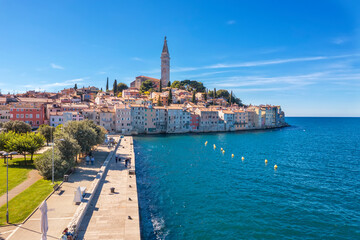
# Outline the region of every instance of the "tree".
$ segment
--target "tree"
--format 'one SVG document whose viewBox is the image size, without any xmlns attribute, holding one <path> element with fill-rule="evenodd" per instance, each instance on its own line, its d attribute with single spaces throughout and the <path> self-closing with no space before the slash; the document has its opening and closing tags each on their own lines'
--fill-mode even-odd
<svg viewBox="0 0 360 240">
<path fill-rule="evenodd" d="M 117 81 L 115 78 L 113 85 L 113 92 L 115 97 L 116 95 L 117 91 L 118 93 L 117 85 L 118 87 L 117 82 Z"/>
<path fill-rule="evenodd" d="M 143 82 L 140 87 L 140 91 L 143 93 L 148 91 L 152 92 L 150 91 L 153 91 L 154 86 L 155 87 L 152 81 L 151 80 L 147 80 Z"/>
<path fill-rule="evenodd" d="M 106 91 L 109 91 L 109 78 L 107 77 L 106 87 Z"/>
<path fill-rule="evenodd" d="M 33 133 L 28 133 L 24 134 L 17 134 L 12 138 L 8 140 L 6 144 L 6 148 L 12 151 L 15 151 L 24 156 L 25 164 L 26 166 L 27 162 L 26 159 L 26 155 L 27 153 L 31 154 L 31 161 L 33 158 L 33 154 L 42 147 L 45 141 L 45 139 L 42 135 Z"/>
<path fill-rule="evenodd" d="M 74 161 L 75 157 L 80 153 L 81 149 L 81 148 L 77 141 L 68 134 L 63 132 L 57 132 L 55 136 L 55 145 L 57 149 L 59 149 L 62 158 L 68 160 L 69 162 Z"/>
<path fill-rule="evenodd" d="M 52 161 L 54 155 L 54 158 L 54 178 L 62 178 L 64 174 L 68 171 L 75 165 L 75 161 L 68 161 L 68 159 L 63 159 L 59 149 L 56 146 L 54 149 L 54 154 L 53 156 L 52 151 L 51 149 L 50 149 L 46 151 L 40 156 L 36 158 L 34 163 L 36 168 L 37 168 L 42 176 L 46 179 L 51 179 L 52 175 Z"/>
<path fill-rule="evenodd" d="M 48 146 L 50 141 L 51 142 L 53 137 L 54 131 L 55 133 L 55 128 L 45 124 L 41 124 L 38 130 L 38 132 L 42 135 L 43 135 L 47 143 Z"/>
<path fill-rule="evenodd" d="M 81 148 L 81 152 L 85 153 L 89 153 L 92 147 L 97 144 L 97 134 L 95 130 L 86 123 L 83 121 L 77 122 L 79 121 L 69 121 L 63 129 L 64 133 L 66 133 L 76 140 Z"/>
<path fill-rule="evenodd" d="M 217 98 L 217 94 L 216 89 L 215 87 L 213 93 L 213 98 Z"/>
<path fill-rule="evenodd" d="M 96 124 L 91 120 L 85 120 L 81 122 L 93 129 L 96 133 L 96 144 L 101 144 L 105 141 L 105 137 L 106 133 L 107 132 L 105 128 Z"/>
<path fill-rule="evenodd" d="M 169 81 L 167 85 L 167 87 L 171 87 L 171 81 Z"/>
<path fill-rule="evenodd" d="M 170 105 L 172 102 L 172 90 L 170 87 L 168 97 L 168 104 Z"/>
<path fill-rule="evenodd" d="M 77 90 L 78 89 L 77 84 L 75 84 L 74 89 Z"/>
<path fill-rule="evenodd" d="M 221 89 L 216 92 L 217 97 L 226 99 L 227 100 L 229 99 L 230 95 L 228 91 L 223 89 Z"/>
<path fill-rule="evenodd" d="M 160 97 L 159 95 L 157 102 L 157 106 L 162 106 L 162 102 L 160 101 Z"/>
<path fill-rule="evenodd" d="M 192 94 L 192 102 L 195 103 L 196 101 L 196 91 L 194 90 Z"/>
<path fill-rule="evenodd" d="M 124 90 L 128 89 L 128 86 L 124 83 L 118 83 L 117 88 L 118 92 L 122 92 Z"/>
<path fill-rule="evenodd" d="M 206 102 L 207 100 L 207 92 L 205 92 L 204 94 L 203 92 L 203 97 Z"/>
<path fill-rule="evenodd" d="M 230 96 L 229 100 L 230 106 L 233 102 L 233 95 L 232 90 Z"/>
<path fill-rule="evenodd" d="M 16 121 L 9 121 L 5 123 L 4 122 L 3 128 L 7 129 L 5 130 L 8 131 L 14 131 L 16 133 L 26 133 L 31 131 L 31 125 L 28 124 L 22 121 L 14 120 Z"/>
<path fill-rule="evenodd" d="M 160 81 L 159 88 L 159 92 L 162 92 L 162 85 Z"/>
<path fill-rule="evenodd" d="M 180 89 L 181 87 L 181 82 L 179 81 L 175 81 L 171 84 L 171 88 L 176 88 Z"/>
</svg>

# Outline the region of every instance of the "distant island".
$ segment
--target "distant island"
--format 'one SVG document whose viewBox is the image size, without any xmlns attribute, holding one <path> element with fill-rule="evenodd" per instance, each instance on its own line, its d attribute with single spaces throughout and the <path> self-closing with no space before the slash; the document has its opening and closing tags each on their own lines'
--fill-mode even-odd
<svg viewBox="0 0 360 240">
<path fill-rule="evenodd" d="M 169 133 L 207 132 L 234 131 L 275 128 L 287 126 L 285 115 L 280 106 L 266 105 L 246 105 L 230 91 L 224 89 L 216 90 L 209 90 L 200 82 L 192 80 L 186 80 L 170 82 L 170 56 L 165 36 L 161 59 L 161 79 L 145 76 L 139 76 L 128 86 L 124 83 L 118 83 L 115 78 L 112 89 L 109 88 L 109 78 L 106 79 L 106 86 L 105 90 L 93 86 L 78 88 L 77 83 L 71 88 L 64 89 L 58 92 L 45 92 L 29 91 L 25 93 L 11 94 L 0 94 L 0 124 L 10 121 L 22 121 L 28 123 L 34 130 L 44 124 L 56 127 L 71 121 L 81 121 L 87 118 L 112 133 L 120 133 L 126 135 Z"/>
</svg>

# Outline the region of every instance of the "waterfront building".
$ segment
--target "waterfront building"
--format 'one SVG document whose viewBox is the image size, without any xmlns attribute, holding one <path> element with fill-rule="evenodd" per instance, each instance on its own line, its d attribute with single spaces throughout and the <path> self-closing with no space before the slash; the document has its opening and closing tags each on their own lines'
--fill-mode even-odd
<svg viewBox="0 0 360 240">
<path fill-rule="evenodd" d="M 197 108 L 195 111 L 196 114 L 200 116 L 200 118 L 199 131 L 203 132 L 222 131 L 223 131 L 223 127 L 224 123 L 220 121 L 219 120 L 219 115 L 217 110 L 214 110 L 206 108 Z"/>
<path fill-rule="evenodd" d="M 107 107 L 104 107 L 97 109 L 97 112 L 99 120 L 99 125 L 103 127 L 108 131 L 110 132 L 114 132 L 115 130 L 115 110 Z"/>
<path fill-rule="evenodd" d="M 234 129 L 237 130 L 243 130 L 247 128 L 248 120 L 248 112 L 246 112 L 243 110 L 233 110 L 234 114 Z"/>
<path fill-rule="evenodd" d="M 195 112 L 190 112 L 190 130 L 194 132 L 198 131 L 199 129 L 200 120 L 200 116 L 194 113 Z"/>
<path fill-rule="evenodd" d="M 167 133 L 180 133 L 189 132 L 190 130 L 190 112 L 185 111 L 183 107 L 174 106 L 170 106 L 166 108 L 167 110 Z"/>
<path fill-rule="evenodd" d="M 122 105 L 115 105 L 115 131 L 121 133 L 125 135 L 130 135 L 132 131 L 132 123 L 131 125 L 132 119 L 131 112 L 131 108 L 129 105 L 125 104 L 120 104 Z"/>
<path fill-rule="evenodd" d="M 156 121 L 157 123 L 156 116 L 156 109 L 152 109 L 154 108 L 150 105 L 149 107 L 145 108 L 144 117 L 144 129 L 146 133 L 156 133 Z"/>
<path fill-rule="evenodd" d="M 127 89 L 124 89 L 122 92 L 122 98 L 139 98 L 140 96 L 140 91 L 137 89 L 140 89 L 141 83 L 139 87 L 139 88 L 132 87 Z"/>
<path fill-rule="evenodd" d="M 163 88 L 167 87 L 170 80 L 170 58 L 169 51 L 168 49 L 166 36 L 165 35 L 163 49 L 161 55 L 161 77 L 160 82 L 161 80 L 161 85 Z"/>
<path fill-rule="evenodd" d="M 167 111 L 166 107 L 162 106 L 154 106 L 153 108 L 155 109 L 156 113 L 156 122 L 155 124 L 156 128 L 156 132 L 159 133 L 165 133 L 167 129 Z"/>
<path fill-rule="evenodd" d="M 224 130 L 227 131 L 233 131 L 235 130 L 234 125 L 234 112 L 230 110 L 221 110 L 217 113 L 219 113 L 219 119 L 223 121 L 224 123 Z"/>
<path fill-rule="evenodd" d="M 135 105 L 131 105 L 131 112 L 132 120 L 131 125 L 132 123 L 132 128 L 135 134 L 138 133 L 145 133 L 145 105 L 137 105 L 133 104 Z"/>
</svg>

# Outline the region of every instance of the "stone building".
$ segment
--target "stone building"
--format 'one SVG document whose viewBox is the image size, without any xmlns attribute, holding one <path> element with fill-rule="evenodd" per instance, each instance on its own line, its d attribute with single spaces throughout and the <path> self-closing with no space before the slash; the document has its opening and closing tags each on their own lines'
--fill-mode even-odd
<svg viewBox="0 0 360 240">
<path fill-rule="evenodd" d="M 165 36 L 163 48 L 161 56 L 161 77 L 160 82 L 161 80 L 161 85 L 163 88 L 167 86 L 170 80 L 170 58 L 167 43 L 166 36 Z"/>
</svg>

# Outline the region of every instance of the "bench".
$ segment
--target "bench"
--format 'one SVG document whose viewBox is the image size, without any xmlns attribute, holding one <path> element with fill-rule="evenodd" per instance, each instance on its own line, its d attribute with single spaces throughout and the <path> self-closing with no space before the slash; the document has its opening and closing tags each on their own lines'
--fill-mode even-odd
<svg viewBox="0 0 360 240">
<path fill-rule="evenodd" d="M 56 183 L 53 187 L 54 192 L 55 191 L 60 190 L 61 186 L 60 186 L 57 184 Z"/>
</svg>

